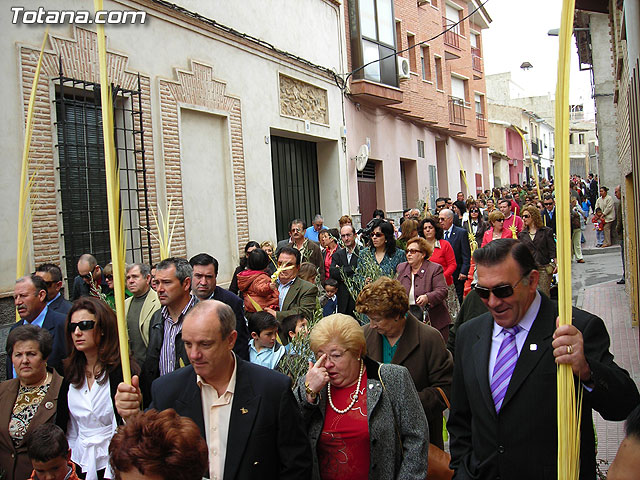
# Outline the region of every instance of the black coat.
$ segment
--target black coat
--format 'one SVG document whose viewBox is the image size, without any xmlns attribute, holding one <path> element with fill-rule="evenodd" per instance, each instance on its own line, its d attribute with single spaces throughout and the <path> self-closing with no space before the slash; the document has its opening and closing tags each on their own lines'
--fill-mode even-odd
<svg viewBox="0 0 640 480">
<path fill-rule="evenodd" d="M 469 271 L 471 255 L 467 229 L 453 225 L 452 228 L 451 234 L 448 240 L 453 249 L 455 255 L 457 267 L 453 274 L 454 281 L 457 281 L 459 275 L 462 274 L 467 275 Z"/>
<path fill-rule="evenodd" d="M 64 298 L 64 297 L 61 293 L 60 296 L 53 301 L 48 305 L 49 310 L 52 310 L 66 316 L 72 307 L 72 303 Z"/>
<path fill-rule="evenodd" d="M 551 217 L 549 213 L 549 212 L 545 207 L 541 212 L 544 226 L 545 226 L 551 229 L 553 234 L 557 233 L 556 232 L 556 224 L 557 208 L 554 207 L 553 215 Z"/>
<path fill-rule="evenodd" d="M 339 248 L 334 254 L 332 258 L 332 262 L 330 268 L 330 278 L 335 279 L 338 283 L 337 302 L 338 300 L 338 312 L 354 316 L 355 306 L 355 302 L 342 278 L 341 271 L 348 277 L 353 277 L 356 268 L 357 268 L 360 249 L 356 246 L 349 263 L 346 248 Z"/>
<path fill-rule="evenodd" d="M 242 360 L 237 358 L 236 384 L 233 396 L 224 469 L 224 478 L 229 480 L 258 478 L 262 480 L 296 480 L 310 478 L 312 469 L 312 457 L 309 440 L 301 418 L 300 411 L 292 392 L 290 377 Z M 153 401 L 150 407 L 159 410 L 174 408 L 179 415 L 191 418 L 199 427 L 202 437 L 206 439 L 201 392 L 196 380 L 196 373 L 191 365 L 157 379 L 152 385 Z"/>
<path fill-rule="evenodd" d="M 540 480 L 557 478 L 557 406 L 556 368 L 552 345 L 558 306 L 542 294 L 540 309 L 520 353 L 499 414 L 496 413 L 490 388 L 488 367 L 494 322 L 490 312 L 462 324 L 457 335 L 450 415 L 447 426 L 450 434 L 451 463 L 457 479 L 495 478 Z M 574 307 L 573 312 L 573 324 L 582 332 L 586 359 L 592 371 L 593 390 L 583 389 L 580 458 L 580 479 L 596 479 L 596 461 L 592 409 L 597 410 L 605 420 L 622 421 L 640 402 L 640 395 L 628 373 L 616 364 L 609 350 L 609 336 L 602 319 Z"/>
<path fill-rule="evenodd" d="M 532 241 L 528 231 L 529 230 L 524 230 L 518 235 L 518 239 L 529 248 L 537 264 L 541 266 L 549 264 L 551 259 L 556 258 L 556 245 L 552 229 L 548 227 L 540 227 L 536 232 Z"/>
</svg>

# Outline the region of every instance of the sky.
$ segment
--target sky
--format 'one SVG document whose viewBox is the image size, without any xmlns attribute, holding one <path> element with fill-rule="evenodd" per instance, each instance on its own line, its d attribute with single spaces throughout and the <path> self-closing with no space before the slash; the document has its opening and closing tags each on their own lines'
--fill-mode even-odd
<svg viewBox="0 0 640 480">
<path fill-rule="evenodd" d="M 555 94 L 557 75 L 558 42 L 560 37 L 548 36 L 547 31 L 560 27 L 562 0 L 537 0 L 533 3 L 522 0 L 489 0 L 484 6 L 492 20 L 488 29 L 482 31 L 484 62 L 486 75 L 512 71 L 512 80 L 525 90 L 528 95 L 545 95 L 549 93 Z M 574 36 L 571 47 L 572 55 L 570 81 L 570 104 L 584 103 L 586 117 L 593 118 L 594 106 L 591 96 L 590 71 L 579 72 L 577 50 Z M 524 61 L 531 63 L 534 67 L 526 71 L 519 68 Z"/>
</svg>

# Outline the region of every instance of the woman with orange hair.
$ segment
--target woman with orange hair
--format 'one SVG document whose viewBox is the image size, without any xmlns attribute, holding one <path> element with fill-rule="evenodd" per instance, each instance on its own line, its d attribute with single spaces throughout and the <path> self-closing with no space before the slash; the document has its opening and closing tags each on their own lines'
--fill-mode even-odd
<svg viewBox="0 0 640 480">
<path fill-rule="evenodd" d="M 207 473 L 208 461 L 208 452 L 206 443 L 197 425 L 190 418 L 179 416 L 172 408 L 160 412 L 152 410 L 134 416 L 128 420 L 127 424 L 119 429 L 109 445 L 110 462 L 117 480 L 131 480 L 144 478 L 158 480 L 193 480 L 202 478 Z"/>
</svg>

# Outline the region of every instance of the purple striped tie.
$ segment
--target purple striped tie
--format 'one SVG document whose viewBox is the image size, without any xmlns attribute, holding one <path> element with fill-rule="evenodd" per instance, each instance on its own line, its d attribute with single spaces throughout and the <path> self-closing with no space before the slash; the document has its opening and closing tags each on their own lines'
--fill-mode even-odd
<svg viewBox="0 0 640 480">
<path fill-rule="evenodd" d="M 491 391 L 495 406 L 496 412 L 499 413 L 514 369 L 518 358 L 516 339 L 516 334 L 520 331 L 520 327 L 518 325 L 507 329 L 503 328 L 502 333 L 504 337 L 498 351 L 495 365 L 493 371 L 491 385 Z"/>
</svg>

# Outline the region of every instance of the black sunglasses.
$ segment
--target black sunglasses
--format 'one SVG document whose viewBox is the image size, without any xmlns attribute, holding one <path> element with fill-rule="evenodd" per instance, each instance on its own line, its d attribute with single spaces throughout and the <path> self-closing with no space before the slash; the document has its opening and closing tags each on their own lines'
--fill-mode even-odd
<svg viewBox="0 0 640 480">
<path fill-rule="evenodd" d="M 92 330 L 95 326 L 95 321 L 93 320 L 83 320 L 85 321 L 75 322 L 69 322 L 68 327 L 70 332 L 73 332 L 78 328 L 82 331 Z"/>
<path fill-rule="evenodd" d="M 475 289 L 480 298 L 485 299 L 489 299 L 492 292 L 495 297 L 500 299 L 507 298 L 514 294 L 514 290 L 519 283 L 526 277 L 531 273 L 531 270 L 522 276 L 513 286 L 508 284 L 504 285 L 500 285 L 492 288 L 488 288 L 477 285 L 476 284 Z"/>
<path fill-rule="evenodd" d="M 477 209 L 470 209 L 469 212 L 472 213 L 479 213 L 479 210 Z"/>
<path fill-rule="evenodd" d="M 80 275 L 79 276 L 84 279 L 89 280 L 92 278 L 92 274 L 90 273 L 86 273 L 88 274 Z"/>
</svg>

